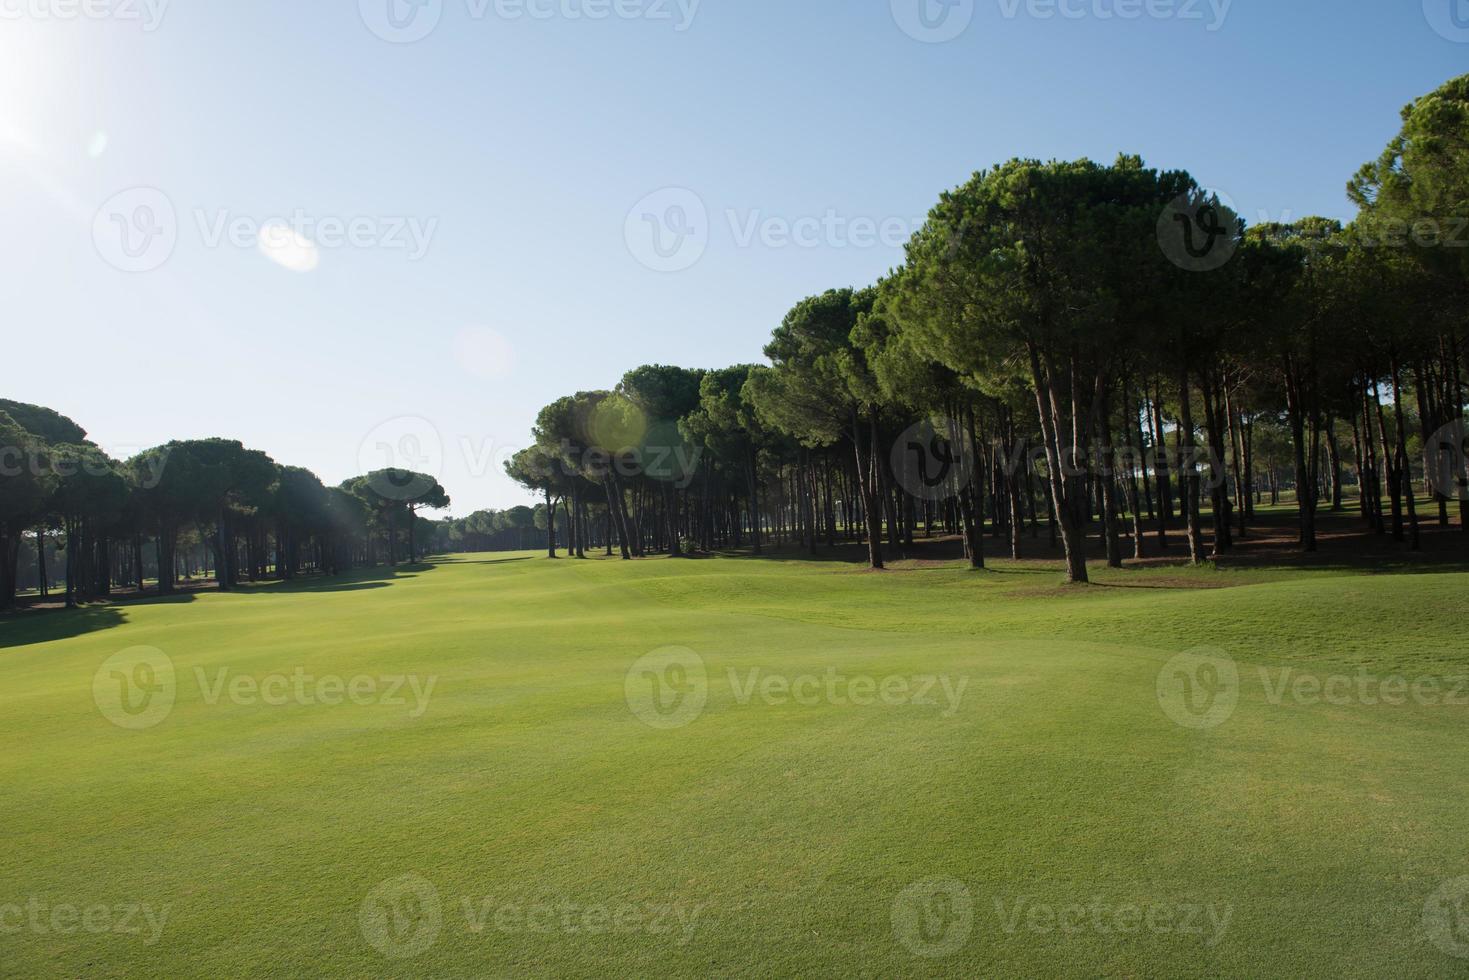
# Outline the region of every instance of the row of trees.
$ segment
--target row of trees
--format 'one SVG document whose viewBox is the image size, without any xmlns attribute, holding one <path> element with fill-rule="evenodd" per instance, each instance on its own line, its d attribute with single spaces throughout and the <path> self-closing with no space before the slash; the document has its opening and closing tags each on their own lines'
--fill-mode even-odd
<svg viewBox="0 0 1469 980">
<path fill-rule="evenodd" d="M 66 603 L 107 596 L 120 585 L 141 590 L 150 579 L 164 595 L 176 590 L 180 573 L 192 574 L 197 568 L 191 545 L 203 544 L 221 590 L 270 577 L 290 579 L 304 572 L 335 574 L 355 566 L 416 559 L 436 529 L 418 511 L 447 507 L 450 499 L 434 477 L 395 469 L 380 470 L 328 488 L 308 469 L 279 464 L 264 453 L 225 439 L 174 441 L 120 461 L 107 456 L 74 421 L 44 407 L 0 399 L 0 609 L 14 606 L 22 546 L 39 563 L 33 576 L 43 593 L 53 579 L 47 566 L 48 538 L 60 541 Z"/>
<path fill-rule="evenodd" d="M 553 556 L 558 510 L 570 552 L 582 557 L 599 522 L 624 557 L 746 543 L 758 553 L 770 535 L 816 549 L 819 541 L 864 540 L 874 569 L 889 547 L 936 528 L 960 534 L 971 563 L 982 566 L 986 525 L 1021 556 L 1025 526 L 1044 522 L 1063 548 L 1069 581 L 1086 581 L 1090 533 L 1110 565 L 1122 564 L 1126 538 L 1138 558 L 1149 533 L 1166 549 L 1176 526 L 1192 562 L 1227 552 L 1248 532 L 1265 472 L 1296 490 L 1301 548 L 1316 550 L 1318 507 L 1343 507 L 1343 487 L 1354 487 L 1363 521 L 1418 548 L 1420 485 L 1446 525 L 1453 505 L 1468 528 L 1462 434 L 1469 251 L 1469 82 L 1467 75 L 1406 107 L 1402 134 L 1349 185 L 1361 214 L 1351 226 L 1319 218 L 1251 226 L 1183 171 L 1155 171 L 1128 155 L 1111 164 L 1012 160 L 943 195 L 906 249 L 906 262 L 870 288 L 833 290 L 797 303 L 764 347 L 769 364 L 700 371 L 657 365 L 630 370 L 615 387 L 562 397 L 539 412 L 532 446 L 506 466 L 511 476 L 543 497 Z"/>
<path fill-rule="evenodd" d="M 432 551 L 437 552 L 479 552 L 527 550 L 546 546 L 548 539 L 548 513 L 545 504 L 534 506 L 515 506 L 503 511 L 489 510 L 477 511 L 463 518 L 439 520 L 433 524 Z"/>
</svg>

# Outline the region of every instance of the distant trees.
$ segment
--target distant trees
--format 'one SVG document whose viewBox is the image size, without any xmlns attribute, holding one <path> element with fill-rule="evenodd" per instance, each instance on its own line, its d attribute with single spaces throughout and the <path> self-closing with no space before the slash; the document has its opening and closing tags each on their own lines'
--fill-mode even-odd
<svg viewBox="0 0 1469 980">
<path fill-rule="evenodd" d="M 448 507 L 448 495 L 432 476 L 384 470 L 328 490 L 309 469 L 279 465 L 266 454 L 225 439 L 174 441 L 121 461 L 109 458 L 76 423 L 47 408 L 0 400 L 0 558 L 0 609 L 14 606 L 21 570 L 19 561 L 23 548 L 35 556 L 27 574 L 44 594 L 51 581 L 47 545 L 63 560 L 66 604 L 110 595 L 119 585 L 142 591 L 153 578 L 161 595 L 176 591 L 181 568 L 191 575 L 209 563 L 220 590 L 271 576 L 294 579 L 303 569 L 335 574 L 355 565 L 375 562 L 380 540 L 390 562 L 396 560 L 396 528 L 407 530 L 409 560 L 416 560 L 418 535 L 431 525 L 416 514 L 420 509 Z"/>
</svg>

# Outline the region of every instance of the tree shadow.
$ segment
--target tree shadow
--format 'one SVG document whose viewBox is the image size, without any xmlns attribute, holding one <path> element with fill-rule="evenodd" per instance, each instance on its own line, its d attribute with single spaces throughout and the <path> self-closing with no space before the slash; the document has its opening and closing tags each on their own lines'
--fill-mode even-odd
<svg viewBox="0 0 1469 980">
<path fill-rule="evenodd" d="M 127 609 L 140 605 L 192 603 L 201 592 L 214 592 L 218 590 L 200 583 L 169 595 L 120 593 L 110 600 L 69 609 L 56 606 L 24 607 L 15 612 L 0 614 L 0 649 L 13 648 L 75 637 L 121 625 L 129 620 Z M 241 583 L 227 594 L 244 597 L 295 593 L 308 594 L 363 591 L 386 588 L 394 581 L 416 577 L 435 568 L 436 564 L 417 563 L 410 565 L 356 569 L 338 576 L 302 576 L 290 581 L 274 581 L 266 583 Z"/>
<path fill-rule="evenodd" d="M 512 558 L 490 559 L 456 560 L 451 561 L 443 560 L 434 562 L 428 567 L 436 567 L 447 564 L 456 565 L 491 565 L 536 560 L 530 556 L 521 556 Z"/>
<path fill-rule="evenodd" d="M 97 604 L 71 609 L 30 609 L 0 616 L 0 649 L 7 649 L 72 638 L 120 625 L 127 620 L 126 612 L 117 606 L 108 604 Z"/>
<path fill-rule="evenodd" d="M 243 582 L 234 590 L 234 594 L 247 595 L 269 595 L 297 593 L 312 594 L 362 591 L 389 587 L 395 581 L 416 578 L 420 574 L 434 570 L 437 564 L 419 563 L 354 569 L 335 576 L 313 575 L 299 576 L 295 579 L 253 584 Z"/>
</svg>

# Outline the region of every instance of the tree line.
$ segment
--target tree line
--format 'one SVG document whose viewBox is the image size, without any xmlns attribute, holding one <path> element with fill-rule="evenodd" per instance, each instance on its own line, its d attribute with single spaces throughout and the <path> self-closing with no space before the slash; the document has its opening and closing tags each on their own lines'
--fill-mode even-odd
<svg viewBox="0 0 1469 980">
<path fill-rule="evenodd" d="M 865 541 L 871 567 L 884 567 L 884 552 L 937 530 L 958 535 L 973 566 L 983 566 L 987 530 L 1019 558 L 1042 525 L 1064 551 L 1068 581 L 1085 582 L 1090 534 L 1111 566 L 1142 555 L 1145 539 L 1182 547 L 1195 564 L 1231 550 L 1244 535 L 1267 488 L 1274 500 L 1288 486 L 1297 502 L 1300 548 L 1315 551 L 1319 508 L 1343 509 L 1350 489 L 1365 525 L 1417 549 L 1425 519 L 1469 527 L 1463 430 L 1469 206 L 1469 75 L 1406 106 L 1401 133 L 1347 185 L 1360 214 L 1350 225 L 1317 217 L 1251 225 L 1184 171 L 1156 171 L 1125 154 L 1114 162 L 1010 160 L 943 194 L 906 248 L 906 261 L 870 287 L 834 289 L 795 304 L 763 349 L 767 362 L 706 371 L 651 364 L 631 370 L 612 388 L 560 397 L 539 412 L 531 446 L 506 465 L 508 474 L 543 498 L 552 556 L 560 539 L 579 558 L 595 538 L 624 557 L 793 542 L 811 551 L 843 541 Z M 1419 493 L 1432 499 L 1433 518 L 1419 511 Z"/>
<path fill-rule="evenodd" d="M 54 577 L 47 558 L 62 557 L 62 592 L 68 607 L 81 600 L 107 597 L 118 587 L 142 589 L 151 580 L 162 595 L 177 591 L 181 574 L 191 576 L 209 563 L 221 590 L 268 578 L 291 579 L 304 572 L 336 574 L 358 566 L 416 560 L 437 529 L 419 511 L 448 507 L 450 498 L 434 476 L 397 469 L 383 469 L 328 487 L 308 469 L 278 463 L 265 453 L 222 438 L 174 441 L 123 460 L 111 459 L 73 420 L 45 407 L 0 398 L 0 609 L 14 606 L 24 552 L 31 562 L 26 576 L 44 597 Z"/>
</svg>

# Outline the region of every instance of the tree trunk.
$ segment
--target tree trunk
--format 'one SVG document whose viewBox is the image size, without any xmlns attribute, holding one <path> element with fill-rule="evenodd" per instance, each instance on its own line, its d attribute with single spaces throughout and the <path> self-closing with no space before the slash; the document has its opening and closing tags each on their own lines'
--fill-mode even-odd
<svg viewBox="0 0 1469 980">
<path fill-rule="evenodd" d="M 1400 475 L 1399 483 L 1405 494 L 1409 526 L 1409 543 L 1411 550 L 1421 550 L 1420 528 L 1416 505 L 1416 488 L 1413 484 L 1410 459 L 1407 450 L 1405 411 L 1402 396 L 1402 372 L 1395 354 L 1391 364 L 1396 422 L 1398 467 Z"/>
<path fill-rule="evenodd" d="M 1161 403 L 1161 381 L 1154 396 L 1150 397 L 1153 434 L 1153 461 L 1158 500 L 1157 521 L 1157 535 L 1159 547 L 1165 550 L 1168 546 L 1167 523 L 1173 517 L 1172 489 Z"/>
<path fill-rule="evenodd" d="M 1182 495 L 1186 519 L 1187 535 L 1191 564 L 1198 565 L 1204 562 L 1204 554 L 1200 513 L 1200 481 L 1194 443 L 1194 430 L 1188 369 L 1184 368 L 1179 372 L 1180 426 L 1178 434 L 1179 456 L 1177 469 L 1180 474 Z M 1185 456 L 1184 442 L 1186 438 L 1188 444 Z"/>
<path fill-rule="evenodd" d="M 882 546 L 881 506 L 878 497 L 875 472 L 870 472 L 875 466 L 869 466 L 869 471 L 864 471 L 864 448 L 858 411 L 854 406 L 851 413 L 852 429 L 852 443 L 854 448 L 857 476 L 866 526 L 869 554 L 869 565 L 873 570 L 884 569 Z M 876 424 L 874 420 L 871 437 L 872 451 L 871 461 L 875 465 L 877 458 L 877 439 Z"/>
</svg>

